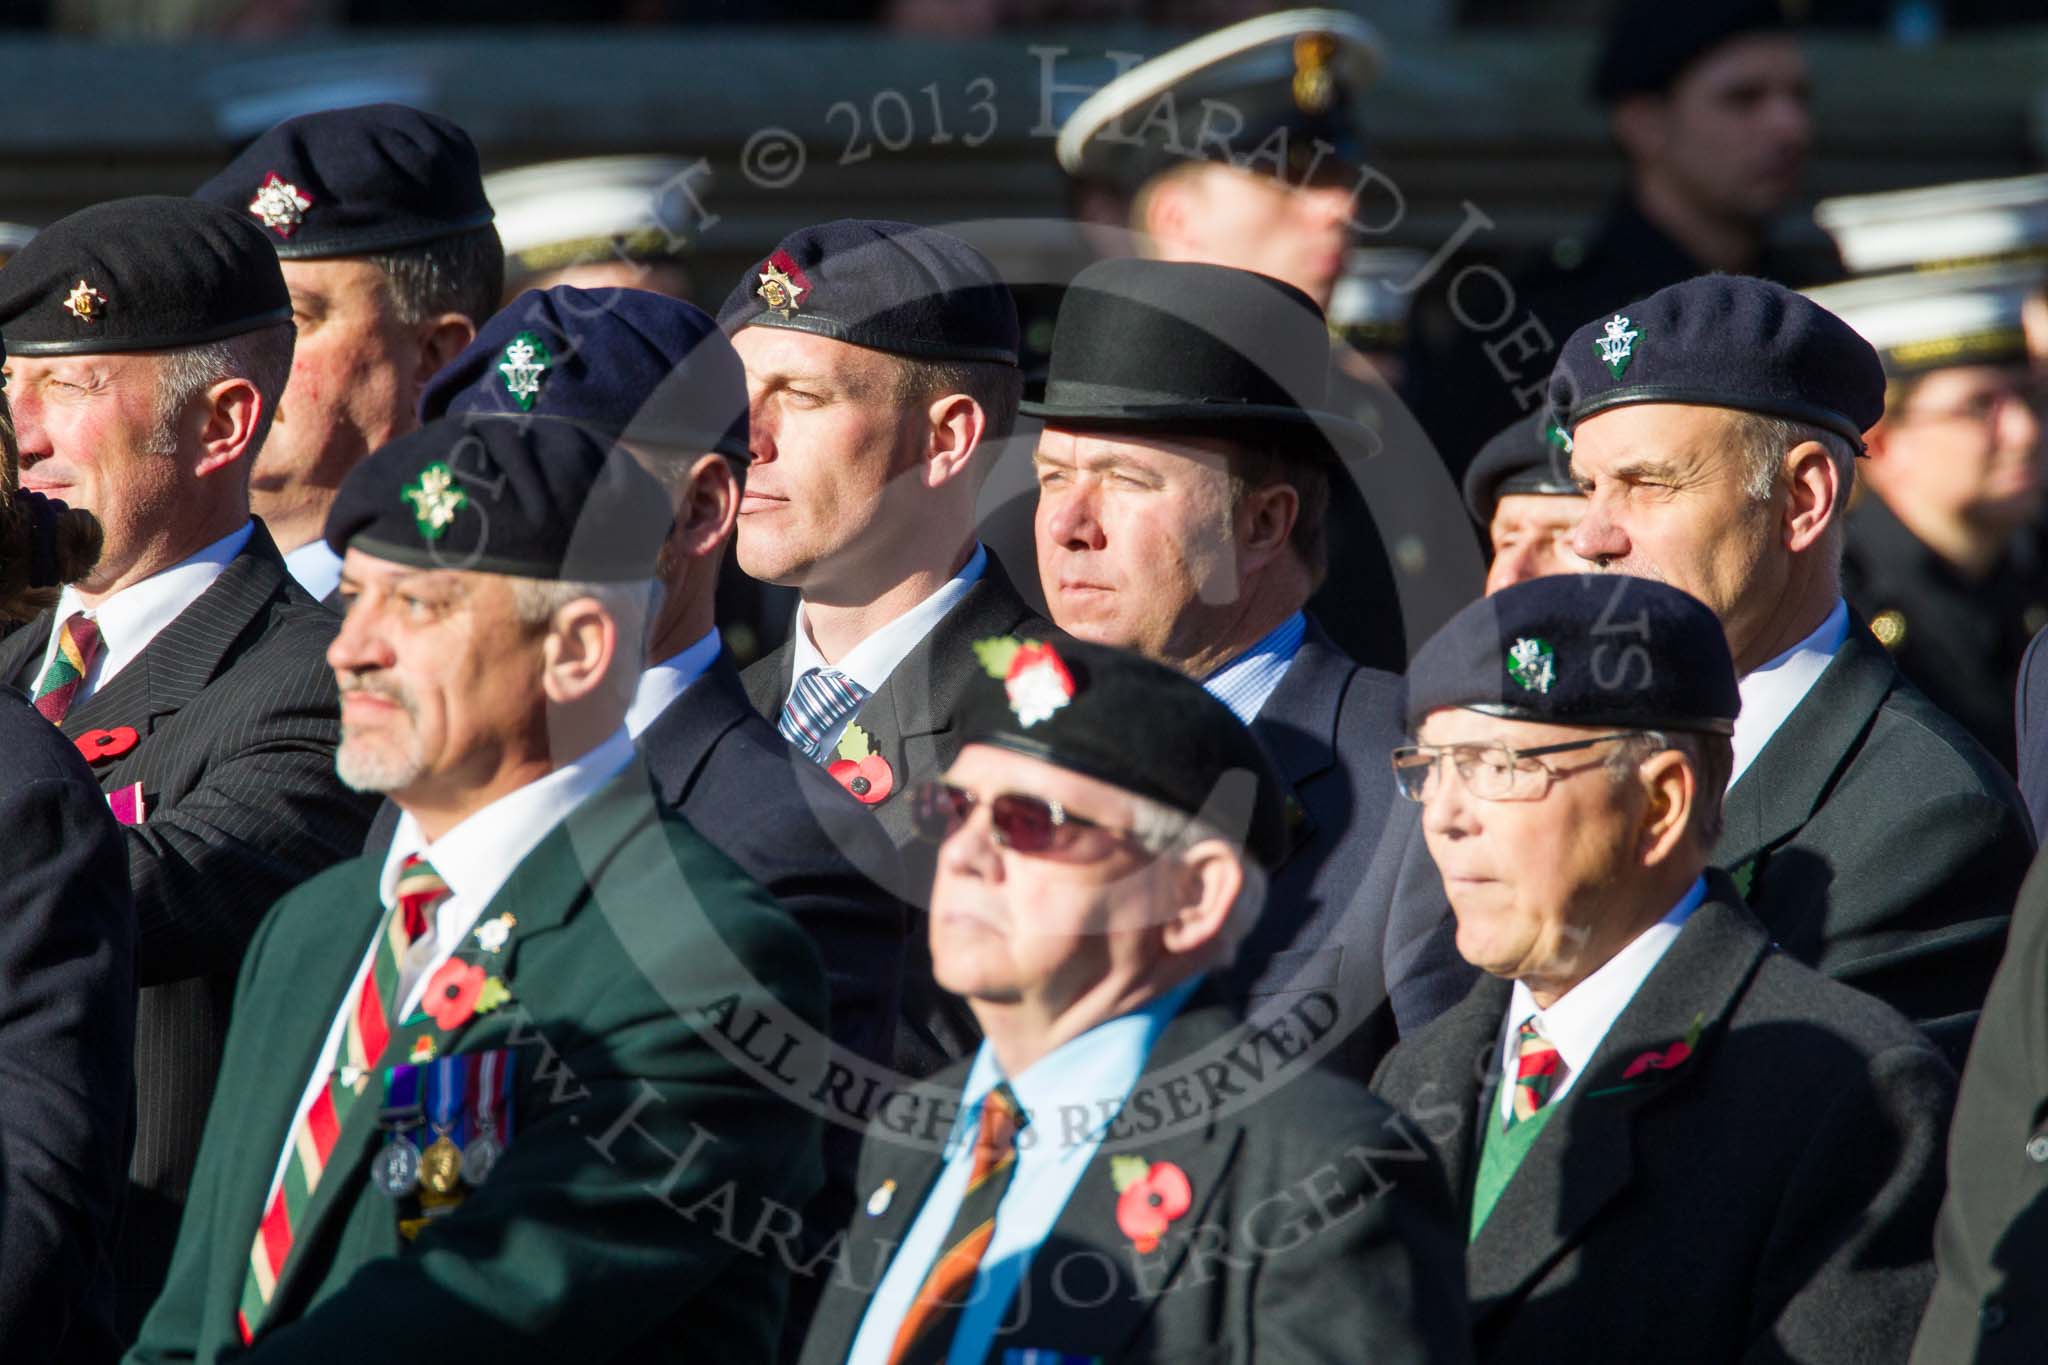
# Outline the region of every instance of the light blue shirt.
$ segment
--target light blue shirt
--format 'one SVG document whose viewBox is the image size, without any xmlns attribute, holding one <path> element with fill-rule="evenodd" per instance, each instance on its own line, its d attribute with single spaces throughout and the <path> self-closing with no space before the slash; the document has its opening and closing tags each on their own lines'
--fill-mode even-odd
<svg viewBox="0 0 2048 1365">
<path fill-rule="evenodd" d="M 948 1365 L 982 1365 L 1003 1317 L 1039 1246 L 1044 1242 L 1098 1150 L 1115 1115 L 1103 1113 L 1105 1100 L 1128 1097 L 1162 1029 L 1179 1011 L 1201 978 L 1196 977 L 1172 989 L 1142 1008 L 1099 1025 L 1038 1060 L 1009 1083 L 1030 1122 L 1019 1139 L 1016 1169 L 999 1208 L 991 1240 L 980 1264 L 972 1297 L 960 1316 L 948 1357 Z M 943 1246 L 966 1193 L 983 1101 L 1003 1077 L 989 1044 L 983 1042 L 963 1089 L 960 1115 L 947 1147 L 944 1167 L 868 1306 L 846 1365 L 885 1365 L 901 1324 Z"/>
<path fill-rule="evenodd" d="M 1307 619 L 1299 610 L 1236 658 L 1210 674 L 1201 685 L 1230 709 L 1246 727 L 1251 725 L 1286 673 L 1305 638 Z"/>
</svg>

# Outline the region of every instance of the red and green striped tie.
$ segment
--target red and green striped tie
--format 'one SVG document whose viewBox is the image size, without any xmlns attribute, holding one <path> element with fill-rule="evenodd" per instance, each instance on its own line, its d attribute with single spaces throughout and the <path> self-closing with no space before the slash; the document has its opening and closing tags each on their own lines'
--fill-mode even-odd
<svg viewBox="0 0 2048 1365">
<path fill-rule="evenodd" d="M 311 1202 L 348 1115 L 369 1088 L 372 1070 L 389 1039 L 403 962 L 411 944 L 427 932 L 434 907 L 449 895 L 449 888 L 428 863 L 414 855 L 402 863 L 394 907 L 384 917 L 368 967 L 352 985 L 349 998 L 355 1001 L 333 1053 L 324 1060 L 328 1082 L 298 1117 L 283 1175 L 271 1192 L 253 1243 L 236 1324 L 245 1345 L 254 1339 L 295 1242 L 295 1226 Z"/>
<path fill-rule="evenodd" d="M 33 705 L 51 724 L 61 724 L 80 690 L 100 648 L 100 636 L 95 622 L 81 612 L 73 612 L 61 625 L 58 632 L 57 647 L 36 691 Z"/>
<path fill-rule="evenodd" d="M 1511 1113 L 1503 1127 L 1503 1131 L 1511 1130 L 1517 1123 L 1531 1117 L 1543 1108 L 1563 1078 L 1564 1068 L 1560 1053 L 1538 1030 L 1533 1014 L 1519 1027 L 1517 1041 L 1517 1067 Z"/>
</svg>

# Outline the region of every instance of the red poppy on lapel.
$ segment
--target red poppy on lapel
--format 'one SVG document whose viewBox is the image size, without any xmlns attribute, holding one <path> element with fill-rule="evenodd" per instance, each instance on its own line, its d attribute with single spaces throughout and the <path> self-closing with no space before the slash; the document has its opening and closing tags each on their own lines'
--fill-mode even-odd
<svg viewBox="0 0 2048 1365">
<path fill-rule="evenodd" d="M 85 732 L 75 740 L 75 746 L 88 763 L 99 763 L 117 758 L 133 750 L 139 741 L 138 731 L 134 727 L 123 726 L 110 729 L 96 729 Z"/>
<path fill-rule="evenodd" d="M 1692 1054 L 1703 1028 L 1703 1015 L 1696 1015 L 1685 1037 L 1663 1049 L 1652 1049 L 1641 1054 L 1632 1060 L 1623 1072 L 1623 1080 L 1632 1079 L 1651 1070 L 1671 1070 L 1685 1062 Z"/>
<path fill-rule="evenodd" d="M 1112 1157 L 1112 1177 L 1120 1191 L 1116 1215 L 1119 1230 L 1132 1240 L 1135 1250 L 1144 1255 L 1153 1252 L 1171 1223 L 1186 1214 L 1192 1206 L 1192 1186 L 1184 1171 L 1172 1162 L 1145 1163 L 1141 1157 Z"/>
<path fill-rule="evenodd" d="M 885 758 L 873 751 L 870 736 L 857 724 L 850 724 L 836 749 L 837 757 L 827 767 L 827 772 L 858 800 L 867 805 L 878 804 L 892 794 L 895 775 Z"/>
<path fill-rule="evenodd" d="M 485 984 L 486 974 L 482 966 L 451 958 L 438 969 L 429 980 L 421 1006 L 433 1019 L 438 1028 L 445 1032 L 458 1028 L 474 1014 Z"/>
</svg>

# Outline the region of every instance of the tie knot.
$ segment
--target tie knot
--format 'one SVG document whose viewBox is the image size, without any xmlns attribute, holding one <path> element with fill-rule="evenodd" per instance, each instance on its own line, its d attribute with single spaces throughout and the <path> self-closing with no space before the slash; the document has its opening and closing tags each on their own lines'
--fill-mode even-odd
<svg viewBox="0 0 2048 1365">
<path fill-rule="evenodd" d="M 1518 1047 L 1522 1050 L 1526 1050 L 1533 1044 L 1548 1047 L 1549 1043 L 1541 1029 L 1536 1016 L 1532 1014 L 1521 1023 L 1518 1030 Z"/>
<path fill-rule="evenodd" d="M 827 737 L 844 718 L 855 712 L 868 696 L 867 690 L 843 671 L 827 667 L 813 667 L 798 676 L 782 710 L 777 728 L 785 739 L 815 761 L 824 762 L 827 756 Z"/>
<path fill-rule="evenodd" d="M 999 1082 L 982 1101 L 976 1151 L 976 1167 L 980 1168 L 998 1161 L 1015 1149 L 1018 1137 L 1030 1121 L 1007 1082 Z"/>
<path fill-rule="evenodd" d="M 395 892 L 408 939 L 417 939 L 425 933 L 429 916 L 434 908 L 451 894 L 450 888 L 428 861 L 416 854 L 407 856 L 402 862 Z"/>
</svg>

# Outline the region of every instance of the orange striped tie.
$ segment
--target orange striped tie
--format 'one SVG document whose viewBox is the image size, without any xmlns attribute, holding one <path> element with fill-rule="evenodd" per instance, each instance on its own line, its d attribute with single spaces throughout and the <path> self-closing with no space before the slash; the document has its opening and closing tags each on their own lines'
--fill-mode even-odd
<svg viewBox="0 0 2048 1365">
<path fill-rule="evenodd" d="M 99 652 L 101 642 L 96 623 L 82 612 L 73 612 L 60 626 L 55 651 L 35 696 L 34 705 L 37 711 L 53 724 L 62 724 Z"/>
<path fill-rule="evenodd" d="M 1015 1171 L 1018 1134 L 1030 1123 L 1007 1082 L 1000 1082 L 983 1101 L 967 1191 L 945 1241 L 946 1249 L 933 1264 L 897 1331 L 888 1365 L 941 1365 L 949 1352 L 960 1311 L 968 1301 L 981 1260 L 993 1236 L 998 1208 Z"/>
</svg>

